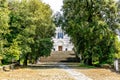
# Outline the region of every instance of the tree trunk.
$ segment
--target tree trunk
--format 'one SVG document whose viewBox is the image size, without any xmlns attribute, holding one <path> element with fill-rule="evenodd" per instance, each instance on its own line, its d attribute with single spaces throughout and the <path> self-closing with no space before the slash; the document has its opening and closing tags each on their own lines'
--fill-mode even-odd
<svg viewBox="0 0 120 80">
<path fill-rule="evenodd" d="M 17 65 L 20 66 L 20 59 L 17 61 Z"/>
<path fill-rule="evenodd" d="M 92 59 L 91 56 L 88 60 L 88 65 L 92 65 Z"/>
<path fill-rule="evenodd" d="M 76 60 L 78 62 L 80 62 L 80 60 L 79 56 L 77 52 L 75 52 Z"/>
<path fill-rule="evenodd" d="M 88 65 L 92 65 L 92 53 L 90 51 L 88 61 Z"/>
<path fill-rule="evenodd" d="M 89 54 L 89 57 L 85 59 L 84 58 L 84 63 L 88 65 L 92 65 L 92 54 Z"/>
<path fill-rule="evenodd" d="M 28 52 L 25 56 L 24 63 L 23 61 L 23 66 L 27 66 L 28 54 Z"/>
<path fill-rule="evenodd" d="M 84 63 L 87 65 L 92 65 L 92 58 L 87 58 L 89 59 L 84 59 Z"/>
</svg>

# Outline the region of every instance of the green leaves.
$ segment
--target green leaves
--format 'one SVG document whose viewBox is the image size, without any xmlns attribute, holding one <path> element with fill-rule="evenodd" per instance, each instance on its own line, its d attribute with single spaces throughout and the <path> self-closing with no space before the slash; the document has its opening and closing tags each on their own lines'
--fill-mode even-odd
<svg viewBox="0 0 120 80">
<path fill-rule="evenodd" d="M 7 43 L 7 41 L 5 37 L 6 34 L 9 33 L 9 28 L 8 30 L 9 26 L 8 24 L 9 22 L 9 15 L 8 17 L 9 13 L 7 0 L 0 0 L 0 57 L 3 58 L 5 52 L 6 53 L 7 52 L 7 48 L 5 46 Z"/>
<path fill-rule="evenodd" d="M 116 13 L 118 13 L 117 9 L 118 10 L 116 2 L 113 0 L 102 0 L 97 1 L 93 0 L 73 0 L 75 1 L 69 0 L 64 0 L 64 3 L 62 9 L 63 13 L 64 14 L 59 17 L 62 17 L 63 22 L 58 24 L 60 25 L 62 24 L 64 30 L 69 34 L 71 38 L 73 43 L 74 43 L 75 49 L 77 54 L 81 54 L 83 58 L 83 61 L 88 64 L 92 64 L 93 61 L 97 61 L 100 63 L 110 61 L 112 60 L 114 56 L 110 56 L 113 55 L 115 52 L 115 48 L 114 44 L 115 38 L 115 29 L 118 29 L 119 27 L 120 26 L 116 25 L 116 20 L 119 15 Z M 59 21 L 61 18 L 58 18 L 58 22 Z"/>
<path fill-rule="evenodd" d="M 39 44 L 39 54 L 37 55 L 42 56 L 49 56 L 51 52 L 52 46 L 53 48 L 53 44 L 51 40 L 52 39 L 47 38 L 49 39 L 46 38 L 44 39 L 40 39 Z"/>
<path fill-rule="evenodd" d="M 118 35 L 115 40 L 116 40 L 115 43 L 116 53 L 115 54 L 115 58 L 118 58 L 119 60 L 120 56 L 120 41 L 118 39 Z"/>
<path fill-rule="evenodd" d="M 51 50 L 52 46 L 51 38 L 54 34 L 55 28 L 55 24 L 54 26 L 52 15 L 52 11 L 48 5 L 38 0 L 20 0 L 22 1 L 16 0 L 10 0 L 8 5 L 7 0 L 0 0 L 0 56 L 4 57 L 4 60 L 6 60 L 10 62 L 14 59 L 15 60 L 19 60 L 20 62 L 20 59 L 23 60 L 25 65 L 27 64 L 27 60 L 31 57 L 31 61 L 33 58 L 35 62 L 40 56 L 46 56 L 50 55 Z M 35 58 L 32 57 L 36 56 L 35 57 Z"/>
<path fill-rule="evenodd" d="M 35 26 L 35 34 L 33 38 L 34 40 L 34 44 L 32 44 L 32 48 L 35 48 L 33 49 L 32 49 L 32 53 L 35 53 L 31 55 L 35 61 L 36 60 L 40 57 L 43 56 L 49 56 L 51 52 L 52 46 L 51 38 L 54 34 L 55 28 L 54 22 L 53 24 L 52 12 L 49 6 L 49 5 L 44 4 L 38 0 L 30 0 L 29 4 L 29 8 L 31 16 L 33 21 L 33 25 Z"/>
</svg>

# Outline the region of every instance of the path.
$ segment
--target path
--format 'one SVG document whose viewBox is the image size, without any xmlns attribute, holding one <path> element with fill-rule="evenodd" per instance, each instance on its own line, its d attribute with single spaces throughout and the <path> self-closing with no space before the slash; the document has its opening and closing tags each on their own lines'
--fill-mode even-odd
<svg viewBox="0 0 120 80">
<path fill-rule="evenodd" d="M 43 63 L 31 65 L 27 66 L 29 67 L 24 68 L 16 69 L 12 71 L 6 72 L 0 70 L 0 80 L 92 80 L 92 79 L 94 80 L 120 80 L 120 75 L 114 72 L 113 72 L 109 69 L 93 68 L 86 68 L 78 67 L 79 63 L 62 63 L 52 62 L 54 63 L 50 62 L 45 62 L 47 63 Z M 89 78 L 93 78 L 91 79 Z"/>
<path fill-rule="evenodd" d="M 23 68 L 22 68 L 7 72 L 1 71 L 0 72 L 0 80 L 92 80 L 90 79 L 81 73 L 79 72 L 77 72 L 67 66 L 71 66 L 71 65 L 75 67 L 76 65 L 73 64 L 75 63 L 59 63 L 55 62 L 51 63 L 50 62 L 46 63 L 43 63 L 31 65 L 27 66 L 29 67 Z"/>
<path fill-rule="evenodd" d="M 77 67 L 79 66 L 75 65 L 79 63 L 64 63 L 58 62 L 60 63 L 55 62 L 51 63 L 53 62 L 50 62 L 46 63 L 48 62 L 44 63 L 42 62 L 40 65 L 46 66 L 47 64 L 47 67 L 54 67 L 59 68 L 64 72 L 65 72 L 71 77 L 75 80 L 92 80 L 92 79 L 86 76 L 80 72 L 78 72 L 74 70 L 76 66 Z M 69 66 L 71 67 L 68 67 Z"/>
<path fill-rule="evenodd" d="M 65 71 L 71 75 L 75 80 L 93 80 L 83 74 L 79 72 L 77 72 L 74 70 L 68 67 L 66 66 L 68 65 L 63 64 L 59 64 L 59 65 L 63 70 L 64 68 L 64 72 Z"/>
</svg>

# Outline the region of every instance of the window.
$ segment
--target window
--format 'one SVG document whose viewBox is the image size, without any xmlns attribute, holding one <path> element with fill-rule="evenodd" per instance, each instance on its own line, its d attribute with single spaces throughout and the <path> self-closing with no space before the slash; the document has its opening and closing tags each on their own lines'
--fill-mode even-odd
<svg viewBox="0 0 120 80">
<path fill-rule="evenodd" d="M 64 37 L 63 33 L 58 32 L 58 36 L 57 34 L 59 40 L 61 37 L 63 40 L 63 35 Z"/>
</svg>

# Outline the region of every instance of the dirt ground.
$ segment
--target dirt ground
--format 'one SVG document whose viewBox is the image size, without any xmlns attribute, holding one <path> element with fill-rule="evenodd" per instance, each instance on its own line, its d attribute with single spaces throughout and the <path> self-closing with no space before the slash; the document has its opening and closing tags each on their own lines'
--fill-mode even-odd
<svg viewBox="0 0 120 80">
<path fill-rule="evenodd" d="M 94 80 L 120 80 L 120 72 L 118 73 L 117 71 L 116 73 L 114 69 L 97 68 L 90 68 L 78 67 L 79 63 L 68 63 L 70 64 L 66 64 L 74 70 L 78 72 L 82 73 L 90 78 Z"/>
<path fill-rule="evenodd" d="M 5 72 L 1 70 L 0 71 L 0 80 L 76 80 L 72 77 L 66 72 L 58 66 L 58 63 L 45 63 L 43 64 L 35 65 L 31 67 L 32 66 L 30 66 L 26 68 L 22 68 L 13 70 L 14 71 Z M 77 71 L 75 72 L 80 72 L 84 74 L 94 80 L 120 80 L 120 73 L 117 73 L 112 70 L 108 69 L 96 68 L 90 68 L 92 69 L 78 67 L 78 64 L 76 63 L 66 63 L 68 64 L 64 64 L 66 65 L 71 68 L 71 69 Z"/>
<path fill-rule="evenodd" d="M 97 68 L 95 69 L 74 69 L 79 72 L 80 72 L 93 79 L 94 80 L 120 80 L 120 73 L 117 73 L 110 69 L 105 69 Z"/>
<path fill-rule="evenodd" d="M 2 72 L 4 71 L 0 72 L 0 80 L 74 80 L 74 79 L 70 77 L 67 73 L 61 70 L 56 68 L 44 69 L 40 69 L 36 68 L 38 69 L 32 68 L 21 68 L 23 69 L 19 69 L 8 72 Z"/>
</svg>

